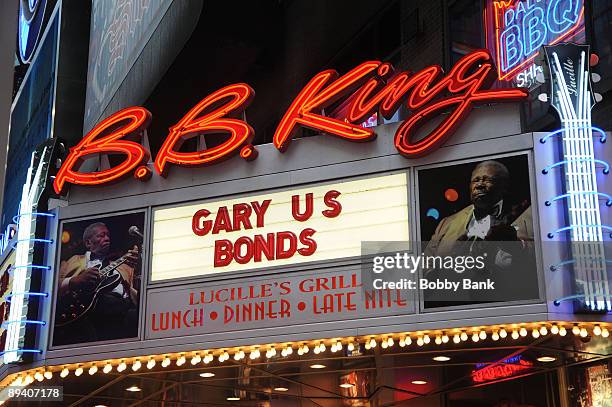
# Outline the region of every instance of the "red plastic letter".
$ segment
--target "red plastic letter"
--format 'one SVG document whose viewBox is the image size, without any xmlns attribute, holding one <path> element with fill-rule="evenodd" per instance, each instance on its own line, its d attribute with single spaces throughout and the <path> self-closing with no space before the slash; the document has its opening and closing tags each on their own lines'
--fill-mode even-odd
<svg viewBox="0 0 612 407">
<path fill-rule="evenodd" d="M 55 178 L 54 189 L 59 195 L 63 192 L 67 183 L 78 185 L 96 185 L 103 184 L 118 180 L 135 170 L 138 165 L 146 163 L 149 157 L 149 152 L 141 145 L 133 141 L 121 140 L 123 138 L 143 131 L 151 121 L 151 113 L 143 107 L 130 107 L 117 112 L 104 120 L 96 126 L 74 147 L 70 148 L 70 152 Z M 123 162 L 109 169 L 99 171 L 84 173 L 78 171 L 87 156 L 95 154 L 111 154 L 109 153 L 126 155 Z M 111 129 L 110 134 L 106 134 Z"/>
<path fill-rule="evenodd" d="M 253 89 L 246 84 L 240 83 L 227 86 L 213 93 L 202 100 L 193 108 L 174 126 L 170 130 L 169 134 L 156 157 L 155 164 L 156 171 L 164 177 L 167 173 L 169 163 L 185 166 L 196 166 L 210 164 L 229 157 L 237 152 L 240 147 L 247 146 L 254 136 L 254 129 L 243 120 L 225 117 L 229 114 L 236 115 L 242 113 L 253 99 L 254 95 Z M 219 133 L 221 132 L 231 134 L 226 141 L 218 146 L 194 152 L 180 152 L 180 146 L 188 138 L 207 133 Z M 209 112 L 205 110 L 219 105 L 220 101 L 230 99 L 226 103 Z M 249 145 L 250 154 L 255 151 L 253 147 Z"/>
<path fill-rule="evenodd" d="M 372 130 L 340 120 L 316 114 L 312 111 L 318 112 L 354 91 L 371 77 L 381 63 L 377 61 L 364 62 L 335 81 L 339 74 L 334 70 L 326 70 L 316 75 L 302 90 L 293 102 L 279 123 L 273 138 L 274 145 L 281 151 L 285 151 L 299 125 L 301 125 L 330 134 L 354 141 L 367 141 L 374 138 L 375 134 Z"/>
</svg>

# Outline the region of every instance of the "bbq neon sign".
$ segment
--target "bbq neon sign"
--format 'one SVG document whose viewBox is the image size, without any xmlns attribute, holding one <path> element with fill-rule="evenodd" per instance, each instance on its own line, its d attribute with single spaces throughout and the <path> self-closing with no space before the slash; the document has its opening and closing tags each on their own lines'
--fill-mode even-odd
<svg viewBox="0 0 612 407">
<path fill-rule="evenodd" d="M 579 32 L 584 26 L 584 0 L 493 0 L 492 5 L 487 8 L 485 16 L 487 27 L 493 27 L 493 43 L 491 49 L 495 50 L 499 78 L 503 80 L 509 80 L 513 78 L 532 63 L 542 45 L 551 45 L 559 42 Z"/>
<path fill-rule="evenodd" d="M 400 154 L 410 158 L 426 155 L 441 146 L 467 117 L 474 106 L 482 103 L 521 101 L 528 97 L 526 89 L 508 88 L 489 89 L 497 77 L 491 55 L 485 50 L 477 50 L 465 56 L 446 74 L 436 65 L 414 73 L 406 71 L 395 72 L 391 64 L 374 61 L 364 62 L 341 77 L 335 70 L 326 70 L 314 76 L 295 98 L 278 125 L 273 138 L 274 146 L 282 152 L 286 151 L 298 128 L 305 127 L 350 141 L 361 142 L 373 140 L 376 136 L 374 129 L 361 127 L 361 123 L 376 111 L 389 120 L 403 103 L 412 113 L 398 128 L 395 135 L 395 145 Z M 237 154 L 248 161 L 257 158 L 257 150 L 251 143 L 256 131 L 240 116 L 254 98 L 255 92 L 248 84 L 240 83 L 227 86 L 207 96 L 189 111 L 170 131 L 155 158 L 154 167 L 157 174 L 167 177 L 170 165 L 187 166 L 211 165 Z M 153 116 L 144 107 L 130 107 L 113 114 L 94 127 L 70 152 L 54 180 L 54 188 L 57 193 L 64 192 L 68 184 L 85 185 L 99 185 L 113 182 L 131 174 L 137 179 L 147 181 L 153 173 L 146 165 L 151 153 L 138 141 Z M 206 133 L 222 133 L 228 136 L 220 145 L 193 152 L 180 151 L 182 143 L 190 138 Z M 97 154 L 120 154 L 124 160 L 112 167 L 92 172 L 80 172 L 79 167 L 88 158 Z M 342 117 L 324 116 L 324 110 L 341 100 L 348 102 L 346 112 Z M 416 140 L 417 132 L 422 126 L 443 113 L 447 113 L 433 130 Z"/>
</svg>

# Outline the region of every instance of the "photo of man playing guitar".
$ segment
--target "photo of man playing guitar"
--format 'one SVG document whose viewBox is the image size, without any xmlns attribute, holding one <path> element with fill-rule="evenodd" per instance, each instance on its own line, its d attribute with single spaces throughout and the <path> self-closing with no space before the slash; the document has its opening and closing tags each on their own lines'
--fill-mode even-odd
<svg viewBox="0 0 612 407">
<path fill-rule="evenodd" d="M 137 336 L 138 329 L 139 277 L 140 250 L 137 244 L 130 245 L 128 250 L 113 247 L 111 231 L 106 223 L 98 221 L 89 224 L 83 229 L 82 241 L 85 251 L 71 256 L 60 262 L 54 338 L 54 345 L 61 345 L 126 338 Z M 132 226 L 127 233 L 141 243 L 142 235 L 137 226 Z"/>
</svg>

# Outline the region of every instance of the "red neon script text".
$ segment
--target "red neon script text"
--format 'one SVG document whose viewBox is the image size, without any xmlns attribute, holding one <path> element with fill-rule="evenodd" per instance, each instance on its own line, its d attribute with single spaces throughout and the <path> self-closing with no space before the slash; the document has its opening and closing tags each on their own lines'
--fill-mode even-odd
<svg viewBox="0 0 612 407">
<path fill-rule="evenodd" d="M 514 88 L 489 89 L 496 77 L 496 71 L 489 53 L 485 50 L 477 50 L 465 56 L 445 75 L 439 66 L 431 66 L 415 73 L 405 71 L 394 73 L 391 64 L 374 61 L 365 62 L 341 77 L 333 70 L 326 70 L 316 75 L 302 90 L 292 103 L 278 125 L 273 138 L 274 146 L 285 152 L 299 127 L 306 127 L 347 140 L 360 142 L 372 140 L 376 135 L 373 129 L 363 127 L 359 124 L 376 112 L 389 120 L 402 104 L 412 113 L 398 128 L 395 135 L 395 145 L 401 155 L 408 157 L 418 157 L 430 153 L 441 146 L 468 116 L 476 104 L 525 100 L 529 94 L 526 90 Z M 171 129 L 155 159 L 154 167 L 158 174 L 166 177 L 170 164 L 182 166 L 198 166 L 215 164 L 236 154 L 246 160 L 254 160 L 258 154 L 251 142 L 255 133 L 252 127 L 239 117 L 254 98 L 254 90 L 247 85 L 241 83 L 224 87 L 206 97 L 195 106 Z M 150 154 L 142 145 L 126 138 L 134 138 L 144 131 L 152 115 L 143 107 L 131 107 L 116 113 L 98 124 L 71 151 L 54 181 L 55 192 L 62 193 L 67 184 L 92 185 L 105 184 L 133 173 L 138 180 L 147 181 L 152 171 L 145 165 Z M 110 168 L 92 172 L 80 172 L 79 168 L 83 161 L 95 154 L 121 154 L 125 156 L 124 161 Z M 193 152 L 180 151 L 181 145 L 189 138 L 208 133 L 222 133 L 228 136 L 220 145 Z M 441 114 L 447 112 L 440 123 L 426 135 L 418 134 L 419 129 Z M 341 101 L 340 114 L 324 115 L 325 109 L 331 109 Z"/>
</svg>

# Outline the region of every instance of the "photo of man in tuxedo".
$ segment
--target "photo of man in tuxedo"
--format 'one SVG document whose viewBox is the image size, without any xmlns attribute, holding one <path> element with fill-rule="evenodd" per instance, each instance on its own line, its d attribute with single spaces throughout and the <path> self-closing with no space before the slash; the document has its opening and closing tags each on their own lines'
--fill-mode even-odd
<svg viewBox="0 0 612 407">
<path fill-rule="evenodd" d="M 526 156 L 518 156 L 438 168 L 431 178 L 439 180 L 432 188 L 421 188 L 421 206 L 426 207 L 436 202 L 431 198 L 442 194 L 434 189 L 439 185 L 448 186 L 441 177 L 447 176 L 448 182 L 459 191 L 465 191 L 462 198 L 452 202 L 446 201 L 439 212 L 448 214 L 440 219 L 429 236 L 423 234 L 424 256 L 473 256 L 482 256 L 485 265 L 484 269 L 473 269 L 464 272 L 435 268 L 421 270 L 428 280 L 443 278 L 463 282 L 463 278 L 475 281 L 494 281 L 495 291 L 462 291 L 449 296 L 430 292 L 425 294 L 425 298 L 430 300 L 430 306 L 444 306 L 456 304 L 502 301 L 537 298 L 538 294 L 534 244 L 534 233 Z M 508 165 L 515 170 L 520 169 L 525 176 L 513 177 Z M 524 284 L 521 288 L 515 284 L 520 280 Z M 419 182 L 428 178 L 420 174 Z M 457 208 L 453 212 L 452 205 Z"/>
</svg>

